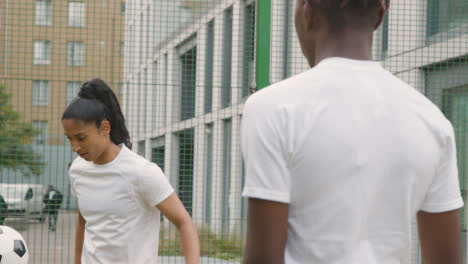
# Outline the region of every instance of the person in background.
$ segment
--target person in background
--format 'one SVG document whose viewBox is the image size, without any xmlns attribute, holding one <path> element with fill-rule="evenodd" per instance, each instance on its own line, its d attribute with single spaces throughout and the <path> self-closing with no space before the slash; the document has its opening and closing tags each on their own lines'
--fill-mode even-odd
<svg viewBox="0 0 468 264">
<path fill-rule="evenodd" d="M 59 209 L 61 205 L 63 197 L 63 196 L 60 191 L 55 188 L 52 184 L 49 184 L 46 193 L 44 194 L 43 201 L 45 205 L 45 210 L 48 217 L 49 231 L 51 232 L 55 232 L 57 223 Z"/>
</svg>

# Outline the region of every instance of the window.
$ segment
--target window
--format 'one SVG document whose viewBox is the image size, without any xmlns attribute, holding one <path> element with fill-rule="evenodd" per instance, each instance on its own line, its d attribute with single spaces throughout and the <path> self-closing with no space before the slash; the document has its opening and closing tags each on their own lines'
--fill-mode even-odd
<svg viewBox="0 0 468 264">
<path fill-rule="evenodd" d="M 214 38 L 214 21 L 210 21 L 208 25 L 207 32 L 206 56 L 205 71 L 205 82 L 204 109 L 205 113 L 210 113 L 212 110 L 212 105 L 213 83 L 213 70 Z"/>
<path fill-rule="evenodd" d="M 213 124 L 208 124 L 205 128 L 205 138 L 206 142 L 205 144 L 206 148 L 204 170 L 205 179 L 204 182 L 204 218 L 206 224 L 210 224 L 211 220 L 211 211 L 212 189 L 212 175 L 213 167 L 212 169 L 213 163 Z"/>
<path fill-rule="evenodd" d="M 230 209 L 229 206 L 230 187 L 231 175 L 230 170 L 231 172 L 231 129 L 232 127 L 230 118 L 223 121 L 223 169 L 222 204 L 222 229 L 226 234 L 229 230 Z"/>
<path fill-rule="evenodd" d="M 379 28 L 377 32 L 375 40 L 376 46 L 375 59 L 380 60 L 385 60 L 387 57 L 388 50 L 389 22 L 389 15 L 391 15 L 387 12 L 383 20 L 382 24 Z"/>
<path fill-rule="evenodd" d="M 222 92 L 222 109 L 231 105 L 231 75 L 232 53 L 232 42 L 233 20 L 233 9 L 229 8 L 225 13 L 224 20 L 223 45 L 223 69 Z"/>
<path fill-rule="evenodd" d="M 50 64 L 51 48 L 51 46 L 50 41 L 46 40 L 39 40 L 34 42 L 34 56 L 33 61 L 34 59 L 34 64 L 39 65 L 46 65 Z"/>
<path fill-rule="evenodd" d="M 181 56 L 182 72 L 182 76 L 181 83 L 182 81 L 181 89 L 181 93 L 180 110 L 181 108 L 180 119 L 181 121 L 189 119 L 195 117 L 195 96 L 196 74 L 196 46 L 185 53 Z"/>
<path fill-rule="evenodd" d="M 193 174 L 194 142 L 194 129 L 189 129 L 179 133 L 179 148 L 178 189 L 178 194 L 185 208 L 186 208 L 190 215 L 192 214 L 192 205 L 193 183 Z"/>
<path fill-rule="evenodd" d="M 468 32 L 468 1 L 464 0 L 428 0 L 427 17 L 427 33 L 428 37 L 432 37 L 440 33 L 445 33 L 437 37 L 448 38 Z"/>
<path fill-rule="evenodd" d="M 138 144 L 138 154 L 143 157 L 145 157 L 145 150 L 146 152 L 145 145 L 145 141 L 143 140 L 141 141 L 139 141 Z"/>
<path fill-rule="evenodd" d="M 388 11 L 384 18 L 382 28 L 382 59 L 386 58 L 388 50 L 388 33 L 389 27 L 389 14 Z"/>
<path fill-rule="evenodd" d="M 33 198 L 33 191 L 30 187 L 27 191 L 26 195 L 25 196 L 25 200 L 29 200 Z"/>
<path fill-rule="evenodd" d="M 70 66 L 83 66 L 84 62 L 84 44 L 81 42 L 68 42 L 67 45 L 67 65 Z"/>
<path fill-rule="evenodd" d="M 121 41 L 120 44 L 119 52 L 120 56 L 124 56 L 124 49 L 125 45 L 124 47 L 124 41 Z"/>
<path fill-rule="evenodd" d="M 68 81 L 66 87 L 66 105 L 69 105 L 72 100 L 76 97 L 81 87 L 81 82 L 72 81 Z"/>
<path fill-rule="evenodd" d="M 141 90 L 142 96 L 142 101 L 140 101 L 140 104 L 143 104 L 143 113 L 142 111 L 143 119 L 142 124 L 143 128 L 143 132 L 144 130 L 146 133 L 147 123 L 147 114 L 148 105 L 147 101 L 148 85 L 148 78 L 147 69 L 145 69 L 143 73 L 142 81 L 141 85 L 142 92 Z"/>
<path fill-rule="evenodd" d="M 52 4 L 50 0 L 36 0 L 35 11 L 35 25 L 44 26 L 51 26 L 52 24 Z"/>
<path fill-rule="evenodd" d="M 254 54 L 255 50 L 255 3 L 252 3 L 245 8 L 244 29 L 244 48 L 243 71 L 244 71 L 242 79 L 242 97 L 247 97 L 250 93 L 250 89 L 256 87 L 255 80 L 255 58 Z M 286 39 L 285 43 L 289 43 L 290 39 Z M 289 5 L 286 3 L 287 7 Z"/>
<path fill-rule="evenodd" d="M 164 143 L 165 137 L 161 137 L 156 139 L 152 139 L 151 144 L 151 161 L 157 164 L 164 173 L 164 169 L 165 149 L 165 141 Z M 160 216 L 160 222 L 164 221 L 164 217 L 162 213 Z"/>
<path fill-rule="evenodd" d="M 165 147 L 164 137 L 159 137 L 161 138 L 153 139 L 151 143 L 152 144 L 151 155 L 151 161 L 155 163 L 160 167 L 162 171 L 164 171 Z"/>
<path fill-rule="evenodd" d="M 124 83 L 120 82 L 118 85 L 118 97 L 119 101 L 122 101 L 123 99 Z"/>
<path fill-rule="evenodd" d="M 157 62 L 153 62 L 152 75 L 151 73 L 152 100 L 151 100 L 153 107 L 152 113 L 153 115 L 152 124 L 152 128 L 153 130 L 159 127 L 160 123 L 161 116 L 161 106 L 163 106 L 163 102 L 158 102 L 158 96 L 160 92 L 158 90 L 158 64 Z M 162 127 L 165 124 L 161 124 Z"/>
<path fill-rule="evenodd" d="M 33 88 L 32 99 L 32 105 L 35 106 L 47 106 L 49 102 L 49 81 L 45 80 L 33 80 L 33 85 L 32 90 Z"/>
<path fill-rule="evenodd" d="M 121 5 L 121 15 L 125 15 L 126 9 L 126 2 L 123 2 L 122 0 Z"/>
<path fill-rule="evenodd" d="M 31 143 L 38 145 L 43 145 L 47 144 L 48 132 L 48 122 L 46 121 L 32 121 L 32 127 L 39 131 L 39 134 L 35 137 L 33 138 L 33 142 Z"/>
<path fill-rule="evenodd" d="M 73 27 L 84 27 L 85 21 L 85 3 L 83 2 L 69 2 L 68 5 L 68 26 Z"/>
</svg>

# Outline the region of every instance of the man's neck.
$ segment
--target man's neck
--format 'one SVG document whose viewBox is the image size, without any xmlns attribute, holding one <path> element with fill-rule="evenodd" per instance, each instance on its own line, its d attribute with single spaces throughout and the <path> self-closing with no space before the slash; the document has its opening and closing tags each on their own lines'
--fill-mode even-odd
<svg viewBox="0 0 468 264">
<path fill-rule="evenodd" d="M 315 57 L 312 65 L 317 65 L 321 61 L 327 58 L 334 57 L 340 57 L 358 60 L 372 60 L 372 33 L 359 31 L 347 30 L 338 36 L 327 34 L 318 39 L 315 51 Z"/>
</svg>

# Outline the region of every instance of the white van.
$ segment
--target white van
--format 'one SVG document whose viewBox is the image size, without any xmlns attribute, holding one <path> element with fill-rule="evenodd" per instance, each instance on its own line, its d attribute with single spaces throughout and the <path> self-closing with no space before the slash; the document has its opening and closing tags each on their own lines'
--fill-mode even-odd
<svg viewBox="0 0 468 264">
<path fill-rule="evenodd" d="M 44 193 L 44 187 L 40 184 L 10 184 L 2 183 L 0 186 L 0 193 L 3 197 L 7 204 L 8 209 L 8 213 L 7 217 L 11 217 L 18 216 L 22 217 L 35 218 L 41 221 L 41 222 L 45 220 L 43 197 Z"/>
</svg>

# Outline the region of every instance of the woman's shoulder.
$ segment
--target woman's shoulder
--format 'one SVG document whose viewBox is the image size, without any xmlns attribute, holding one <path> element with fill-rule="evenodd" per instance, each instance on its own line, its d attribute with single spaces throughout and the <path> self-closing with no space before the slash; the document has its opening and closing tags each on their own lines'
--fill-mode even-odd
<svg viewBox="0 0 468 264">
<path fill-rule="evenodd" d="M 123 152 L 122 159 L 118 162 L 122 165 L 123 163 L 137 167 L 143 166 L 150 162 L 150 161 L 139 155 L 126 147 L 125 146 L 122 150 Z"/>
<path fill-rule="evenodd" d="M 153 168 L 155 164 L 127 148 L 125 148 L 123 153 L 122 158 L 119 162 L 119 166 L 122 171 L 124 172 L 128 172 L 134 175 L 143 174 L 144 174 L 149 170 L 153 169 Z"/>
<path fill-rule="evenodd" d="M 82 169 L 88 165 L 86 161 L 84 159 L 79 156 L 74 159 L 74 160 L 71 164 L 69 168 L 70 173 L 80 169 Z"/>
</svg>

